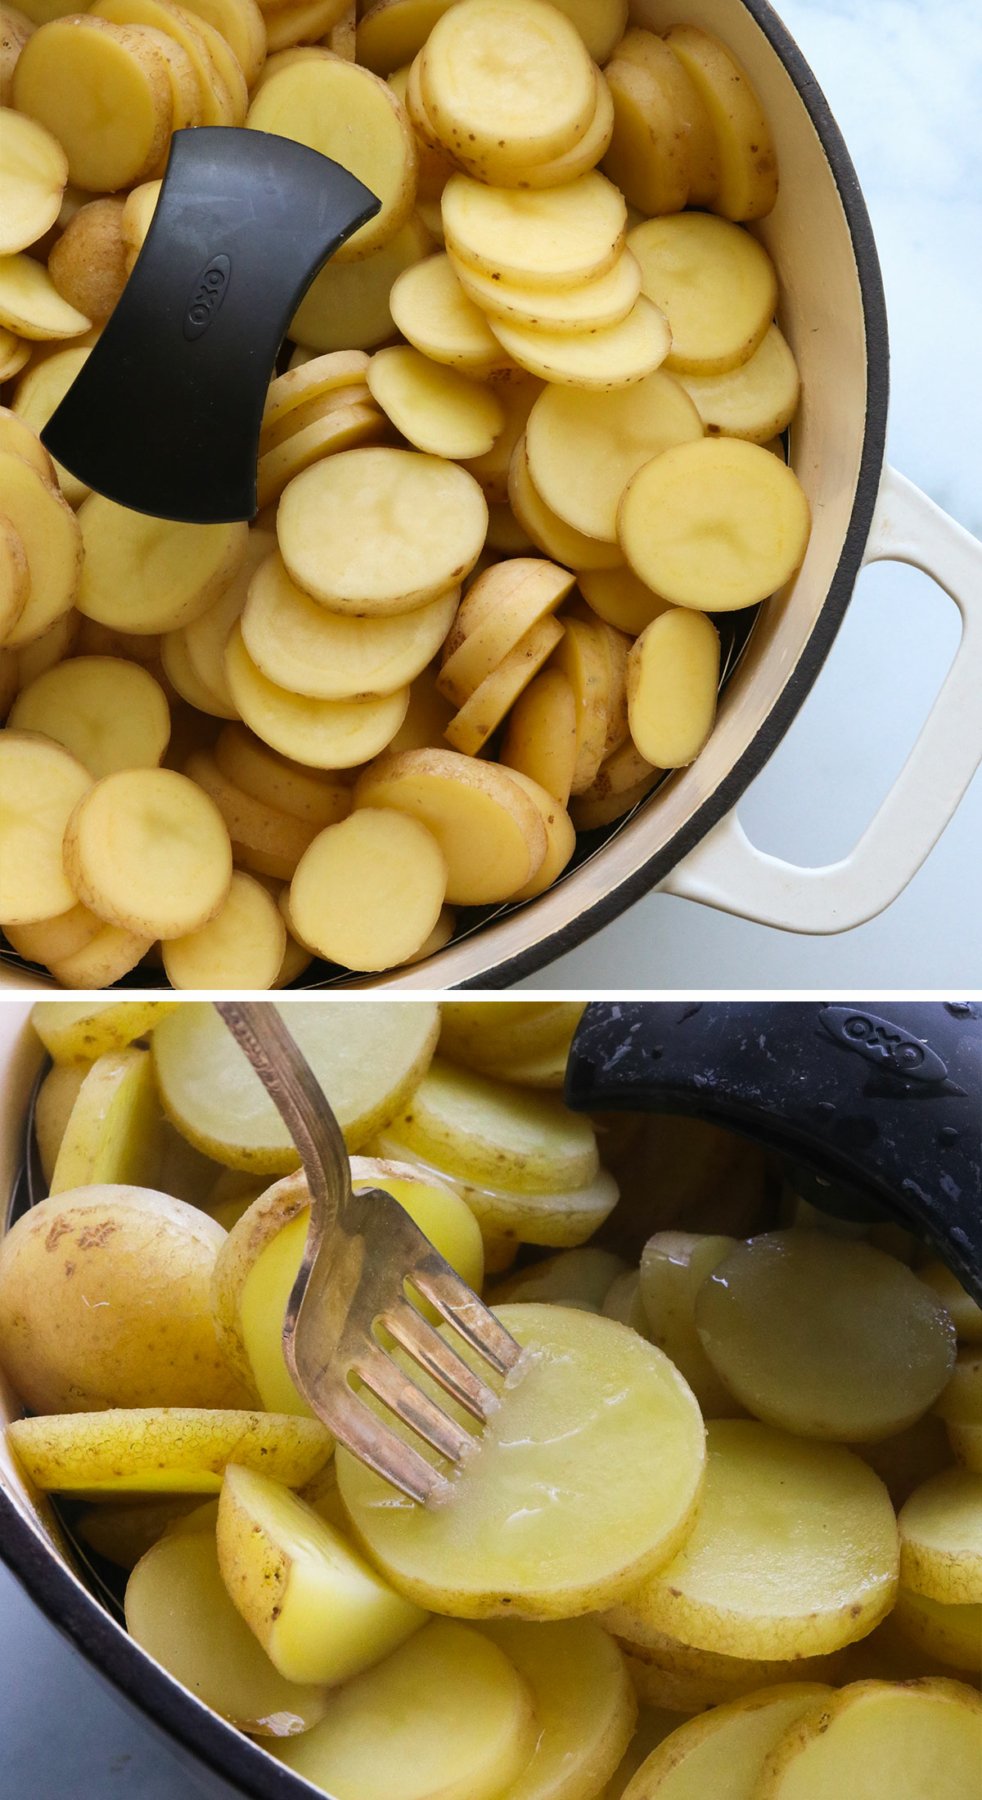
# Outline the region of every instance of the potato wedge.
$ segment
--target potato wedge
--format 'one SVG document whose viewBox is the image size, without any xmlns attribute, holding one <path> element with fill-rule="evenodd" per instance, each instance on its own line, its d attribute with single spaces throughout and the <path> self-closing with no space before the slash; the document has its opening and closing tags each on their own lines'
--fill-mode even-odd
<svg viewBox="0 0 982 1800">
<path fill-rule="evenodd" d="M 759 1800 L 832 1800 L 846 1788 L 853 1800 L 873 1800 L 884 1794 L 930 1794 L 933 1800 L 963 1800 L 976 1780 L 982 1749 L 982 1698 L 965 1685 L 940 1679 L 906 1683 L 862 1682 L 851 1684 L 807 1711 L 768 1755 L 756 1791 Z"/>
<path fill-rule="evenodd" d="M 76 806 L 66 830 L 64 848 L 66 870 L 80 899 L 109 924 L 157 938 L 181 937 L 209 922 L 225 902 L 232 876 L 232 850 L 224 821 L 214 801 L 186 777 L 170 770 L 145 768 L 119 771 L 98 781 Z"/>
<path fill-rule="evenodd" d="M 119 769 L 158 766 L 170 736 L 170 711 L 162 688 L 141 666 L 114 658 L 76 657 L 55 665 L 20 692 L 7 722 L 11 728 L 43 735 L 68 749 L 96 780 Z"/>
<path fill-rule="evenodd" d="M 73 908 L 77 896 L 64 871 L 62 848 L 68 824 L 79 802 L 92 788 L 91 776 L 78 760 L 60 746 L 31 734 L 5 730 L 0 737 L 0 773 L 5 802 L 0 820 L 0 924 L 15 925 L 47 920 Z"/>
<path fill-rule="evenodd" d="M 49 1184 L 50 1195 L 81 1187 L 107 1183 L 149 1188 L 160 1156 L 163 1122 L 157 1098 L 149 1051 L 130 1047 L 98 1058 L 84 1077 L 63 1134 Z"/>
</svg>

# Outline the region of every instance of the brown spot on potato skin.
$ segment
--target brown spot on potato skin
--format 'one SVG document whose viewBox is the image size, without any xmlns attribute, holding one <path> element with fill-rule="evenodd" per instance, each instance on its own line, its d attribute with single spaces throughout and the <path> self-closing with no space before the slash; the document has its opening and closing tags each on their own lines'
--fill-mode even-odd
<svg viewBox="0 0 982 1800">
<path fill-rule="evenodd" d="M 44 1239 L 45 1249 L 49 1252 L 54 1250 L 62 1237 L 72 1229 L 70 1222 L 64 1218 L 57 1218 L 51 1225 Z"/>
<path fill-rule="evenodd" d="M 78 1234 L 78 1247 L 83 1250 L 103 1248 L 111 1237 L 119 1230 L 119 1225 L 111 1220 L 105 1220 L 96 1225 L 86 1227 Z"/>
</svg>

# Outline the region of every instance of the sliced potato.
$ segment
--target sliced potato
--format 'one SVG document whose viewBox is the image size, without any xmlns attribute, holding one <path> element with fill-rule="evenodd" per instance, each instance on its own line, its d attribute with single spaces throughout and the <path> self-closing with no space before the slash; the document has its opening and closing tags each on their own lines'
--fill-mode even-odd
<svg viewBox="0 0 982 1800">
<path fill-rule="evenodd" d="M 967 1672 L 977 1680 L 982 1672 L 982 1608 L 979 1604 L 955 1605 L 941 1604 L 902 1586 L 898 1592 L 896 1606 L 891 1618 L 902 1638 L 942 1664 Z"/>
<path fill-rule="evenodd" d="M 902 1582 L 907 1589 L 941 1604 L 959 1606 L 982 1604 L 982 1476 L 965 1469 L 948 1469 L 918 1487 L 904 1505 L 899 1516 Z"/>
<path fill-rule="evenodd" d="M 506 506 L 508 501 L 508 467 L 515 444 L 522 433 L 530 408 L 544 385 L 535 378 L 516 371 L 506 377 L 492 378 L 493 388 L 505 414 L 505 423 L 488 454 L 467 460 L 466 466 L 479 481 L 491 506 Z"/>
<path fill-rule="evenodd" d="M 39 733 L 69 750 L 97 779 L 118 769 L 158 766 L 170 736 L 170 713 L 163 690 L 148 672 L 137 664 L 111 658 L 76 657 L 54 666 L 20 692 L 7 723 L 17 730 Z"/>
<path fill-rule="evenodd" d="M 0 255 L 0 326 L 32 342 L 75 337 L 87 331 L 91 321 L 61 297 L 44 265 L 25 253 Z"/>
<path fill-rule="evenodd" d="M 534 1754 L 519 1778 L 508 1791 L 508 1800 L 572 1800 L 591 1793 L 616 1769 L 626 1749 L 636 1720 L 637 1706 L 623 1657 L 600 1626 L 589 1618 L 536 1626 L 517 1619 L 489 1622 L 481 1627 L 482 1633 L 503 1650 L 530 1688 L 539 1735 Z"/>
<path fill-rule="evenodd" d="M 70 181 L 77 187 L 96 193 L 109 193 L 134 185 L 156 172 L 167 147 L 172 119 L 171 88 L 164 56 L 151 41 L 129 28 L 86 15 L 82 23 L 77 18 L 49 20 L 34 33 L 20 55 L 14 77 L 14 105 L 51 130 L 66 153 Z"/>
<path fill-rule="evenodd" d="M 797 1682 L 766 1688 L 688 1721 L 664 1740 L 642 1766 L 626 1790 L 627 1800 L 700 1800 L 708 1793 L 724 1792 L 734 1800 L 754 1800 L 762 1768 L 770 1752 L 801 1719 L 810 1716 L 832 1693 L 832 1689 L 811 1683 Z"/>
<path fill-rule="evenodd" d="M 648 625 L 668 608 L 668 602 L 655 593 L 626 566 L 612 569 L 581 570 L 576 579 L 581 593 L 593 612 L 603 621 L 632 636 L 640 636 Z"/>
<path fill-rule="evenodd" d="M 565 1054 L 585 1008 L 582 1002 L 467 1001 L 456 998 L 443 1002 L 441 1009 L 441 1053 L 478 1071 L 508 1079 L 510 1070 L 540 1053 L 561 1049 Z"/>
<path fill-rule="evenodd" d="M 772 449 L 772 441 L 787 428 L 797 410 L 800 382 L 794 355 L 776 324 L 771 324 L 754 353 L 740 366 L 718 375 L 681 373 L 679 380 L 695 405 L 708 433 L 742 438 Z"/>
<path fill-rule="evenodd" d="M 410 62 L 426 41 L 434 24 L 455 0 L 377 0 L 364 13 L 357 27 L 357 61 L 377 74 L 387 77 Z"/>
<path fill-rule="evenodd" d="M 116 1566 L 130 1571 L 174 1523 L 202 1511 L 198 1496 L 180 1496 L 155 1500 L 136 1500 L 97 1504 L 81 1514 L 76 1528 L 81 1539 L 99 1555 Z"/>
<path fill-rule="evenodd" d="M 446 895 L 447 865 L 437 841 L 422 823 L 404 813 L 390 809 L 362 808 L 319 834 L 302 857 L 291 883 L 289 905 L 292 928 L 302 942 L 329 961 L 360 971 L 386 970 L 420 951 L 438 920 Z"/>
<path fill-rule="evenodd" d="M 627 316 L 618 323 L 586 332 L 545 331 L 495 319 L 489 322 L 496 339 L 517 364 L 546 381 L 586 389 L 604 391 L 640 381 L 665 361 L 672 338 L 664 314 L 643 295 L 639 296 Z"/>
<path fill-rule="evenodd" d="M 931 1795 L 932 1800 L 963 1800 L 976 1781 L 982 1752 L 982 1698 L 965 1685 L 940 1679 L 906 1683 L 871 1681 L 851 1684 L 807 1711 L 768 1755 L 756 1791 L 759 1800 L 830 1800 L 847 1791 L 853 1800 L 880 1800 L 881 1795 Z"/>
<path fill-rule="evenodd" d="M 571 792 L 578 795 L 591 785 L 604 758 L 612 697 L 613 673 L 601 627 L 586 620 L 571 617 L 566 620 L 564 636 L 554 655 L 551 666 L 560 670 L 572 685 L 576 707 L 576 755 Z"/>
<path fill-rule="evenodd" d="M 382 344 L 394 335 L 395 327 L 390 309 L 390 294 L 397 279 L 404 271 L 430 257 L 433 247 L 433 237 L 419 214 L 411 215 L 387 243 L 356 263 L 338 263 L 333 257 L 317 275 L 300 304 L 291 327 L 291 337 L 315 352 L 363 350 Z"/>
<path fill-rule="evenodd" d="M 568 801 L 576 764 L 577 744 L 577 710 L 575 692 L 569 679 L 560 669 L 548 668 L 539 673 L 512 707 L 499 753 L 499 760 L 505 766 L 529 776 L 564 806 Z"/>
<path fill-rule="evenodd" d="M 230 631 L 241 615 L 252 578 L 258 568 L 276 548 L 275 533 L 254 526 L 250 529 L 243 561 L 223 594 L 201 615 L 182 629 L 183 649 L 192 674 L 227 711 L 235 711 L 225 677 L 224 652 Z"/>
<path fill-rule="evenodd" d="M 260 455 L 257 472 L 257 496 L 260 509 L 271 507 L 279 500 L 286 487 L 299 473 L 327 457 L 377 441 L 384 431 L 384 419 L 378 408 L 370 404 L 356 403 L 351 405 L 334 407 Z"/>
<path fill-rule="evenodd" d="M 951 1425 L 982 1425 L 982 1351 L 971 1345 L 958 1352 L 950 1377 L 935 1407 L 939 1416 Z"/>
<path fill-rule="evenodd" d="M 62 297 L 96 325 L 104 324 L 120 299 L 127 279 L 126 254 L 127 248 L 122 229 L 123 200 L 114 196 L 88 202 L 76 212 L 49 254 L 48 267 L 52 279 Z M 176 46 L 168 46 L 178 54 Z"/>
<path fill-rule="evenodd" d="M 496 275 L 521 287 L 524 280 L 545 286 L 565 287 L 601 276 L 617 261 L 625 242 L 626 212 L 622 193 L 595 170 L 557 189 L 526 191 L 486 186 L 460 173 L 453 175 L 443 193 L 442 208 L 447 245 L 457 258 L 492 278 Z"/>
<path fill-rule="evenodd" d="M 350 804 L 350 790 L 345 775 L 333 778 L 281 756 L 241 725 L 230 725 L 220 733 L 214 752 L 215 763 L 227 780 L 268 807 L 287 813 L 317 828 L 333 823 L 345 816 Z"/>
<path fill-rule="evenodd" d="M 46 920 L 73 908 L 77 896 L 65 873 L 62 852 L 65 833 L 73 811 L 92 786 L 90 775 L 80 762 L 60 746 L 31 734 L 5 730 L 0 736 L 0 769 L 4 799 L 0 823 L 0 921 L 6 926 Z"/>
<path fill-rule="evenodd" d="M 611 1215 L 619 1196 L 617 1181 L 603 1168 L 586 1186 L 546 1194 L 477 1183 L 434 1166 L 416 1154 L 396 1126 L 388 1126 L 371 1145 L 378 1154 L 406 1162 L 454 1187 L 476 1217 L 484 1239 L 487 1273 L 500 1273 L 511 1267 L 519 1242 L 557 1248 L 572 1248 L 584 1245 Z"/>
<path fill-rule="evenodd" d="M 226 777 L 208 752 L 196 752 L 186 761 L 186 773 L 214 802 L 222 816 L 231 841 L 236 862 L 259 874 L 288 881 L 305 850 L 316 834 L 317 826 L 257 799 L 246 793 Z M 340 803 L 339 817 L 344 815 L 348 803 L 346 795 Z"/>
<path fill-rule="evenodd" d="M 54 349 L 52 353 L 29 367 L 18 383 L 13 396 L 13 410 L 37 432 L 41 432 L 79 373 L 90 353 L 91 345 L 84 344 L 70 344 L 66 349 Z M 89 486 L 56 461 L 54 465 L 59 487 L 71 506 L 77 506 L 90 492 Z"/>
<path fill-rule="evenodd" d="M 426 453 L 449 458 L 466 459 L 487 453 L 504 424 L 504 413 L 492 390 L 469 379 L 458 371 L 439 366 L 410 346 L 398 346 L 375 353 L 366 376 L 371 394 L 402 435 L 418 449 Z"/>
<path fill-rule="evenodd" d="M 297 1167 L 298 1158 L 282 1120 L 227 1029 L 211 1006 L 186 1003 L 160 1023 L 153 1040 L 155 1066 L 164 1109 L 183 1135 L 219 1163 L 257 1173 L 282 1173 Z M 411 1007 L 372 1001 L 356 1007 L 324 1001 L 283 1005 L 282 1014 L 322 1084 L 349 1144 L 356 1149 L 395 1114 L 420 1080 L 430 1061 L 439 1030 L 436 1007 L 421 1002 Z"/>
<path fill-rule="evenodd" d="M 0 232 L 0 255 L 4 256 L 24 250 L 42 238 L 58 218 L 68 174 L 67 158 L 58 140 L 40 123 L 4 106 L 0 119 L 0 170 L 4 191 L 4 214 Z"/>
<path fill-rule="evenodd" d="M 148 1050 L 129 1048 L 99 1057 L 84 1078 L 69 1117 L 48 1186 L 51 1195 L 75 1188 L 107 1183 L 149 1187 L 160 1154 L 162 1122 Z"/>
<path fill-rule="evenodd" d="M 234 577 L 246 554 L 248 527 L 244 524 L 190 525 L 150 517 L 121 506 L 99 494 L 92 494 L 79 513 L 85 557 L 78 597 L 79 611 L 97 622 L 131 632 L 154 633 L 186 625 L 206 611 L 216 601 Z"/>
<path fill-rule="evenodd" d="M 536 189 L 557 188 L 595 170 L 610 145 L 614 127 L 614 109 L 612 95 L 604 75 L 599 69 L 594 71 L 595 106 L 591 120 L 580 139 L 565 153 L 548 161 L 525 166 L 511 176 L 511 184 L 520 188 Z M 504 174 L 495 177 L 508 185 Z"/>
<path fill-rule="evenodd" d="M 670 369 L 705 376 L 722 373 L 746 362 L 759 347 L 770 325 L 777 303 L 777 276 L 771 259 L 757 239 L 729 220 L 698 212 L 687 212 L 645 221 L 630 232 L 628 242 L 642 269 L 642 290 L 668 317 L 672 340 L 667 365 Z"/>
<path fill-rule="evenodd" d="M 672 1231 L 655 1233 L 647 1242 L 641 1255 L 640 1290 L 650 1338 L 669 1355 L 691 1386 L 706 1418 L 739 1416 L 742 1409 L 708 1357 L 696 1328 L 696 1301 L 703 1284 L 720 1263 L 736 1248 L 736 1239 L 718 1235 Z"/>
<path fill-rule="evenodd" d="M 533 1264 L 495 1284 L 493 1295 L 495 1304 L 511 1302 L 550 1302 L 592 1312 L 600 1312 L 605 1297 L 615 1279 L 628 1271 L 621 1258 L 611 1252 L 594 1247 L 564 1251 Z"/>
<path fill-rule="evenodd" d="M 225 39 L 241 68 L 247 87 L 252 88 L 266 60 L 266 33 L 263 16 L 255 0 L 189 0 L 184 9 L 211 25 Z"/>
<path fill-rule="evenodd" d="M 768 122 L 744 68 L 718 38 L 694 25 L 674 25 L 666 34 L 666 41 L 690 77 L 709 117 L 716 143 L 718 176 L 712 207 L 729 220 L 744 221 L 765 216 L 775 205 L 778 188 L 777 156 Z"/>
<path fill-rule="evenodd" d="M 539 495 L 529 472 L 524 434 L 516 442 L 509 466 L 508 483 L 509 498 L 515 516 L 535 545 L 548 556 L 574 570 L 617 567 L 625 560 L 619 545 L 589 538 L 558 517 Z"/>
<path fill-rule="evenodd" d="M 982 1343 L 982 1308 L 968 1293 L 950 1269 L 940 1261 L 934 1260 L 918 1268 L 918 1277 L 935 1291 L 953 1320 L 959 1342 L 969 1344 Z"/>
<path fill-rule="evenodd" d="M 99 1056 L 124 1048 L 149 1032 L 178 1003 L 170 1001 L 66 1002 L 38 1001 L 32 1009 L 31 1024 L 54 1062 L 88 1066 Z M 70 954 L 86 940 L 81 935 L 77 942 L 61 941 L 58 945 L 59 954 Z"/>
<path fill-rule="evenodd" d="M 226 680 L 241 719 L 265 742 L 286 757 L 316 768 L 337 770 L 360 766 L 388 747 L 407 713 L 409 698 L 408 684 L 392 692 L 359 699 L 333 700 L 295 693 L 269 680 L 247 651 L 241 625 L 236 625 L 230 635 L 225 654 Z"/>
<path fill-rule="evenodd" d="M 535 898 L 552 886 L 572 859 L 576 846 L 576 833 L 570 816 L 564 805 L 532 778 L 520 770 L 511 769 L 512 779 L 529 795 L 539 812 L 546 832 L 547 844 L 545 857 L 535 875 L 511 896 L 513 901 L 522 902 Z M 531 1064 L 532 1079 L 527 1082 L 530 1087 L 561 1087 L 564 1058 L 560 1057 L 560 1067 L 557 1075 L 555 1058 L 546 1058 L 543 1064 Z M 527 1081 L 529 1069 L 523 1064 L 510 1072 L 512 1080 Z"/>
<path fill-rule="evenodd" d="M 325 41 L 334 42 L 335 38 L 346 25 L 350 12 L 349 0 L 286 0 L 286 4 L 276 6 L 267 12 L 266 41 L 271 52 L 306 44 L 309 39 L 325 34 Z M 345 56 L 343 60 L 354 61 L 353 56 Z"/>
<path fill-rule="evenodd" d="M 34 1133 L 44 1179 L 50 1185 L 58 1154 L 78 1093 L 88 1071 L 87 1065 L 55 1064 L 46 1074 L 39 1088 L 35 1104 Z"/>
<path fill-rule="evenodd" d="M 82 543 L 78 520 L 57 489 L 55 474 L 45 451 L 33 466 L 12 450 L 0 451 L 0 486 L 3 496 L 3 510 L 20 539 L 28 565 L 29 591 L 14 623 L 7 628 L 6 647 L 17 650 L 30 644 L 71 609 L 77 595 L 82 565 Z M 52 485 L 40 470 L 51 468 Z M 23 427 L 26 436 L 35 436 Z"/>
<path fill-rule="evenodd" d="M 231 847 L 224 822 L 214 802 L 187 778 L 169 769 L 123 770 L 99 780 L 76 806 L 65 835 L 65 866 L 81 900 L 108 923 L 156 938 L 181 937 L 207 923 L 220 909 L 228 894 L 232 871 Z"/>
<path fill-rule="evenodd" d="M 155 940 L 152 936 L 105 923 L 92 939 L 73 954 L 50 960 L 50 973 L 61 986 L 66 988 L 97 989 L 112 986 L 132 970 L 151 952 Z"/>
<path fill-rule="evenodd" d="M 603 161 L 604 172 L 620 189 L 629 203 L 647 215 L 677 214 L 687 203 L 690 189 L 690 166 L 686 134 L 679 129 L 679 118 L 673 99 L 651 68 L 617 54 L 605 71 L 613 106 L 614 120 L 611 141 Z M 671 57 L 671 52 L 657 39 L 653 40 Z"/>
<path fill-rule="evenodd" d="M 565 627 L 553 617 L 545 616 L 532 625 L 467 699 L 446 728 L 445 735 L 454 748 L 468 755 L 476 756 L 506 716 L 512 705 L 550 656 L 562 638 Z"/>
<path fill-rule="evenodd" d="M 0 325 L 0 381 L 5 382 L 18 374 L 30 358 L 32 351 L 31 343 L 20 338 L 13 332 Z"/>
<path fill-rule="evenodd" d="M 688 180 L 687 205 L 713 209 L 719 187 L 719 156 L 715 134 L 708 112 L 693 81 L 679 58 L 655 31 L 631 27 L 616 45 L 616 61 L 620 69 L 625 64 L 640 65 L 654 83 L 663 105 L 653 109 L 657 119 L 665 117 L 662 108 L 666 105 L 684 141 Z"/>
<path fill-rule="evenodd" d="M 263 441 L 269 441 L 268 434 L 288 420 L 292 415 L 312 402 L 351 388 L 363 386 L 369 363 L 369 357 L 359 349 L 352 348 L 314 357 L 299 366 L 290 368 L 270 382 L 262 420 Z"/>
<path fill-rule="evenodd" d="M 423 354 L 438 362 L 482 377 L 509 362 L 482 311 L 464 291 L 449 255 L 439 252 L 405 269 L 393 282 L 389 298 L 392 321 L 405 338 Z"/>
<path fill-rule="evenodd" d="M 924 1415 L 913 1424 L 896 1433 L 875 1442 L 855 1446 L 857 1452 L 875 1471 L 886 1486 L 898 1511 L 914 1490 L 935 1475 L 952 1465 L 953 1449 L 943 1422 L 933 1413 Z"/>
<path fill-rule="evenodd" d="M 275 987 L 287 945 L 286 929 L 272 895 L 252 876 L 236 869 L 224 904 L 214 918 L 194 933 L 167 941 L 162 948 L 163 968 L 172 986 L 179 989 L 232 989 L 263 990 Z"/>
<path fill-rule="evenodd" d="M 107 1411 L 54 1415 L 16 1421 L 10 1428 L 11 1443 L 31 1480 L 43 1490 L 82 1494 L 94 1499 L 104 1495 L 219 1494 L 225 1469 L 230 1462 L 261 1470 L 290 1486 L 301 1486 L 314 1475 L 331 1451 L 332 1439 L 324 1426 L 316 1419 L 229 1409 L 154 1406 L 138 1409 L 114 1406 Z"/>
</svg>

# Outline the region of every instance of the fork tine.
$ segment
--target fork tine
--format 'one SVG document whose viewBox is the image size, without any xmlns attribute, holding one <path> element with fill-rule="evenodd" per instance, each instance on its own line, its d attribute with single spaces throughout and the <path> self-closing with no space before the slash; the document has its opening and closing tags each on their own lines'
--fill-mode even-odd
<svg viewBox="0 0 982 1800">
<path fill-rule="evenodd" d="M 343 1393 L 337 1393 L 332 1403 L 332 1426 L 340 1442 L 355 1456 L 381 1477 L 408 1497 L 422 1504 L 450 1492 L 450 1485 L 445 1476 L 399 1436 L 347 1388 Z"/>
<path fill-rule="evenodd" d="M 446 1414 L 380 1349 L 372 1345 L 354 1358 L 351 1367 L 365 1385 L 405 1423 L 435 1449 L 453 1462 L 458 1462 L 467 1450 L 473 1447 L 473 1440 L 469 1433 Z"/>
<path fill-rule="evenodd" d="M 381 1315 L 380 1321 L 399 1345 L 421 1368 L 474 1418 L 483 1424 L 498 1405 L 497 1396 L 462 1359 L 452 1347 L 415 1308 L 407 1298 L 398 1300 Z"/>
<path fill-rule="evenodd" d="M 422 1267 L 415 1267 L 407 1278 L 415 1289 L 436 1308 L 439 1313 L 480 1356 L 503 1376 L 514 1368 L 522 1353 L 520 1347 L 484 1304 L 450 1268 L 432 1274 Z"/>
</svg>

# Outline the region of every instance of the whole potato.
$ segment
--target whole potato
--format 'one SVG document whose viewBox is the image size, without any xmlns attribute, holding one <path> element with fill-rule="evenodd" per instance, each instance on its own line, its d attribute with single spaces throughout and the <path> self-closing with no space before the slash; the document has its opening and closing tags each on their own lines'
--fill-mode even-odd
<svg viewBox="0 0 982 1800">
<path fill-rule="evenodd" d="M 222 1355 L 209 1301 L 212 1270 L 226 1233 L 216 1222 L 188 1204 L 152 1189 L 103 1183 L 69 1190 L 47 1199 L 21 1218 L 0 1243 L 0 1362 L 23 1402 L 39 1413 L 92 1411 L 112 1407 L 229 1407 L 249 1403 Z"/>
</svg>

